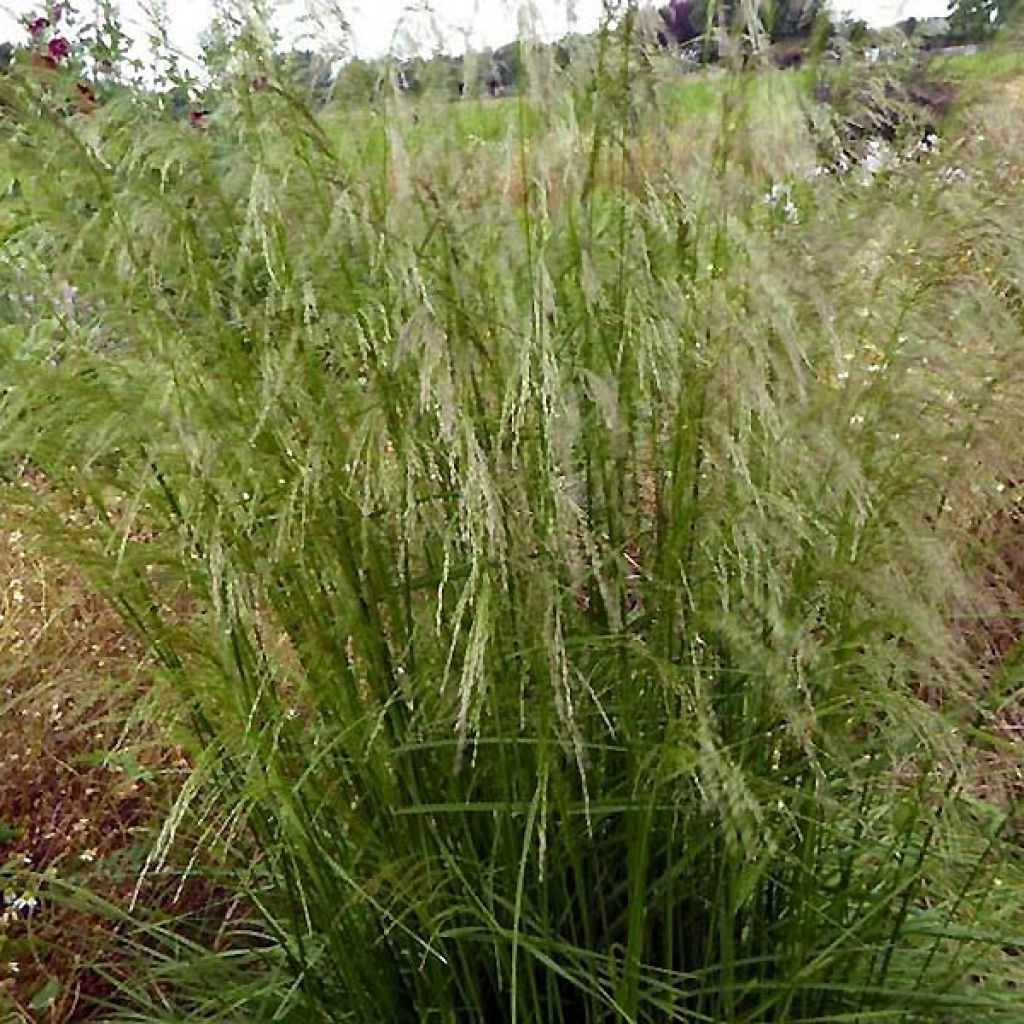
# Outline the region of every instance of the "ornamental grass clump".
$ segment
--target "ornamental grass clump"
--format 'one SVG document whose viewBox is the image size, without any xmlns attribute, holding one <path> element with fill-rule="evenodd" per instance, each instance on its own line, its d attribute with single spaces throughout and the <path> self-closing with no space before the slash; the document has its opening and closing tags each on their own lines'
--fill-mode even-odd
<svg viewBox="0 0 1024 1024">
<path fill-rule="evenodd" d="M 941 186 L 937 156 L 862 184 L 823 177 L 787 190 L 797 216 L 779 218 L 762 200 L 772 186 L 745 124 L 769 70 L 722 83 L 719 128 L 677 165 L 678 149 L 648 145 L 644 124 L 660 115 L 632 94 L 633 9 L 603 30 L 585 103 L 559 78 L 503 102 L 518 112 L 507 136 L 452 145 L 440 108 L 381 91 L 373 108 L 319 112 L 269 57 L 258 21 L 238 31 L 231 64 L 204 88 L 202 127 L 142 92 L 125 91 L 82 116 L 49 109 L 31 80 L 4 85 L 11 163 L 32 189 L 6 243 L 43 274 L 73 283 L 85 314 L 49 324 L 50 358 L 6 362 L 2 413 L 5 457 L 27 460 L 47 481 L 37 509 L 57 546 L 103 587 L 157 663 L 151 684 L 166 709 L 167 739 L 186 749 L 192 775 L 154 839 L 142 874 L 200 873 L 234 910 L 214 932 L 123 907 L 108 1017 L 129 1020 L 703 1022 L 1019 1020 L 1020 867 L 1012 846 L 1013 805 L 983 798 L 977 756 L 997 742 L 987 716 L 1020 682 L 976 658 L 981 582 L 993 560 L 980 526 L 1014 507 L 1020 430 L 1019 187 L 990 171 L 997 154 L 977 152 L 978 182 L 955 194 Z M 73 531 L 47 513 L 70 505 L 80 513 Z"/>
</svg>

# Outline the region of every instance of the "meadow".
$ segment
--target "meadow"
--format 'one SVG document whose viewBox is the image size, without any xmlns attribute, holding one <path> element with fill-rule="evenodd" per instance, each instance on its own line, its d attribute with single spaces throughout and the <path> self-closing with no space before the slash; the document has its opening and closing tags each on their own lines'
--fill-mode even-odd
<svg viewBox="0 0 1024 1024">
<path fill-rule="evenodd" d="M 30 68 L 0 84 L 5 142 L 0 349 L 0 477 L 3 489 L 0 626 L 0 1008 L 13 1021 L 812 1024 L 1023 1022 L 1021 435 L 1024 431 L 1024 125 L 1016 53 L 957 58 L 944 70 L 960 98 L 935 126 L 899 98 L 885 147 L 848 126 L 874 122 L 906 73 L 904 57 L 782 72 L 752 64 L 679 81 L 631 39 L 628 23 L 602 32 L 593 66 L 564 75 L 528 47 L 530 86 L 520 97 L 462 102 L 384 92 L 375 106 L 318 108 L 277 66 L 257 25 L 241 29 L 201 108 L 173 117 L 154 91 L 121 91 L 74 111 L 75 75 Z M 815 97 L 826 74 L 832 105 Z"/>
</svg>

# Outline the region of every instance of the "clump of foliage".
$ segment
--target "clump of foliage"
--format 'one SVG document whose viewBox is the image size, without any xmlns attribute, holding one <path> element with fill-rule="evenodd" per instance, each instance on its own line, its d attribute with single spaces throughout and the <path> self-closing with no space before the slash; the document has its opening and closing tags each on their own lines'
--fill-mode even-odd
<svg viewBox="0 0 1024 1024">
<path fill-rule="evenodd" d="M 202 110 L 174 121 L 145 93 L 70 114 L 32 77 L 6 87 L 8 157 L 33 191 L 6 246 L 26 275 L 75 282 L 80 305 L 45 329 L 46 358 L 5 362 L 2 446 L 46 477 L 40 519 L 113 600 L 159 667 L 152 682 L 193 773 L 152 847 L 147 874 L 186 860 L 237 908 L 214 934 L 144 914 L 126 917 L 108 1017 L 133 1020 L 634 1021 L 1018 1020 L 1019 869 L 1008 827 L 1015 806 L 982 798 L 974 752 L 998 746 L 988 716 L 1020 687 L 1011 663 L 998 672 L 974 655 L 980 573 L 993 562 L 979 526 L 1013 508 L 1020 407 L 1019 184 L 981 147 L 971 187 L 944 188 L 936 164 L 912 164 L 865 185 L 823 178 L 793 184 L 795 217 L 776 217 L 749 121 L 758 79 L 746 74 L 720 93 L 721 130 L 682 167 L 671 144 L 630 120 L 631 22 L 604 28 L 586 105 L 556 90 L 518 101 L 520 132 L 456 147 L 438 118 L 424 134 L 417 110 L 389 98 L 384 122 L 318 118 L 266 47 L 258 19 L 244 24 Z M 46 515 L 50 501 L 77 508 L 75 530 Z"/>
<path fill-rule="evenodd" d="M 1001 29 L 1019 19 L 1021 7 L 1018 0 L 950 0 L 948 7 L 948 24 L 951 37 L 961 41 L 981 41 L 989 39 Z"/>
</svg>

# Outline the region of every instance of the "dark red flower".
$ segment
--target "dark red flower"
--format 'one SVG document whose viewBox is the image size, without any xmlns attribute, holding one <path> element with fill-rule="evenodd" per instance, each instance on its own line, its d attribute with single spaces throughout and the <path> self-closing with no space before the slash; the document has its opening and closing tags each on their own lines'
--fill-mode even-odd
<svg viewBox="0 0 1024 1024">
<path fill-rule="evenodd" d="M 28 21 L 26 26 L 28 32 L 33 39 L 38 39 L 46 29 L 50 27 L 50 22 L 46 17 L 40 16 Z"/>
<path fill-rule="evenodd" d="M 191 111 L 189 115 L 189 122 L 192 127 L 197 128 L 202 128 L 206 127 L 206 119 L 209 117 L 210 111 L 204 109 Z"/>
<path fill-rule="evenodd" d="M 67 39 L 61 36 L 57 36 L 50 40 L 47 47 L 49 55 L 56 61 L 60 61 L 70 56 L 71 52 L 71 45 Z"/>
</svg>

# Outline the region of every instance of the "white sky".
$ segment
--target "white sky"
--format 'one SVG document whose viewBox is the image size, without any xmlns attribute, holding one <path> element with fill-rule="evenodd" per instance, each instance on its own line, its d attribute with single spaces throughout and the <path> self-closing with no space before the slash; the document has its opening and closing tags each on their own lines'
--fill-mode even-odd
<svg viewBox="0 0 1024 1024">
<path fill-rule="evenodd" d="M 403 23 L 418 37 L 439 35 L 446 49 L 461 49 L 466 45 L 499 45 L 515 37 L 518 25 L 516 0 L 332 0 L 349 18 L 356 51 L 362 55 L 377 55 L 390 49 L 397 28 Z M 945 14 L 949 0 L 832 0 L 834 8 L 864 18 L 872 24 L 885 25 L 907 16 L 927 17 Z M 555 37 L 565 32 L 572 18 L 582 31 L 594 27 L 602 7 L 601 0 L 534 0 L 532 5 L 541 34 Z M 208 23 L 215 0 L 162 0 L 170 15 L 172 40 L 185 51 L 194 52 L 199 35 Z M 0 0 L 0 39 L 21 39 L 18 18 L 46 7 L 48 0 Z M 146 0 L 121 0 L 120 5 L 129 25 L 138 22 Z M 297 11 L 311 5 L 295 0 L 276 6 Z M 93 6 L 90 0 L 77 0 L 74 6 L 85 13 Z M 298 19 L 294 13 L 281 19 L 294 28 Z M 332 6 L 330 2 L 313 0 L 320 9 Z M 432 16 L 424 13 L 425 7 L 435 12 Z"/>
</svg>

